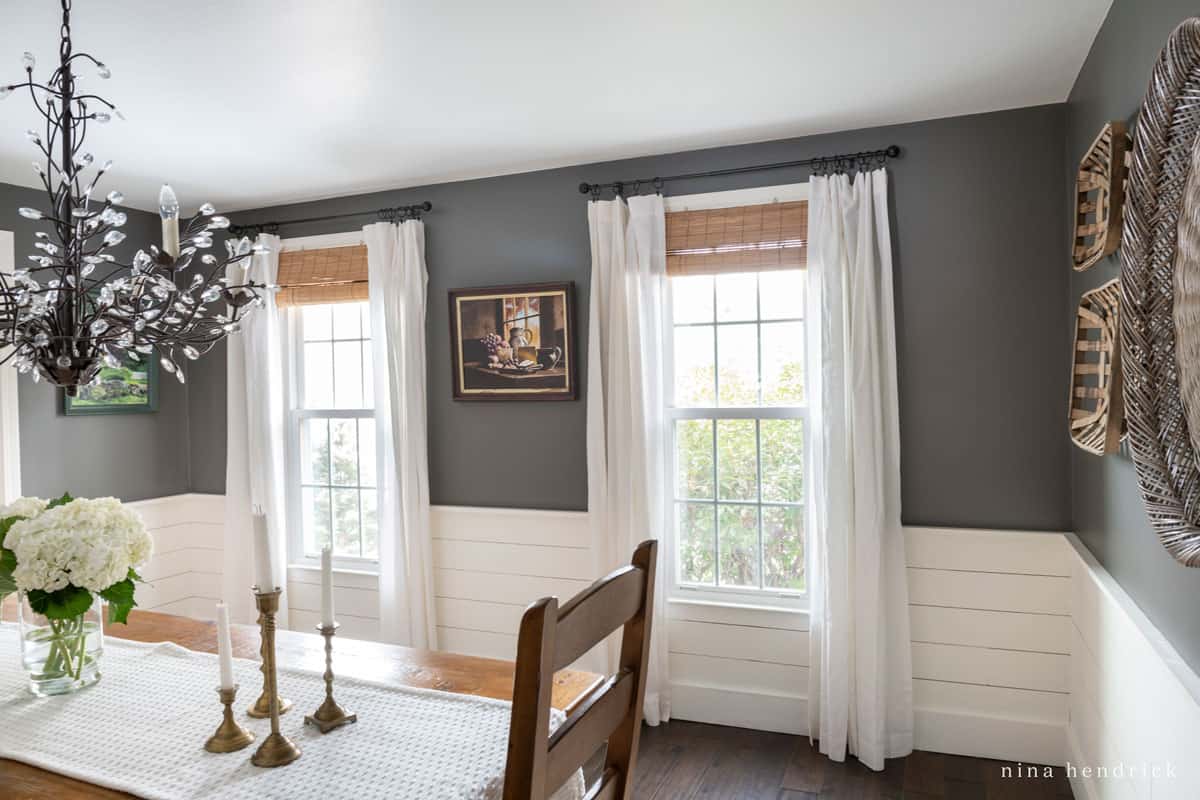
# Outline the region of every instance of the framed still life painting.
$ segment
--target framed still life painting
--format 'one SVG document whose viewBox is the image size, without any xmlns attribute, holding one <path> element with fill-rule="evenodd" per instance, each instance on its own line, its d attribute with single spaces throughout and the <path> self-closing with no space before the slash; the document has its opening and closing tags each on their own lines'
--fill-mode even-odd
<svg viewBox="0 0 1200 800">
<path fill-rule="evenodd" d="M 483 399 L 571 400 L 578 397 L 573 351 L 575 334 L 573 284 L 568 282 L 450 290 L 449 294 L 454 398 L 460 400 Z"/>
<path fill-rule="evenodd" d="M 152 357 L 134 353 L 124 364 L 118 367 L 103 366 L 93 381 L 86 386 L 80 387 L 75 398 L 64 393 L 64 414 L 73 416 L 153 412 L 157 410 L 158 398 L 158 382 L 157 365 Z"/>
</svg>

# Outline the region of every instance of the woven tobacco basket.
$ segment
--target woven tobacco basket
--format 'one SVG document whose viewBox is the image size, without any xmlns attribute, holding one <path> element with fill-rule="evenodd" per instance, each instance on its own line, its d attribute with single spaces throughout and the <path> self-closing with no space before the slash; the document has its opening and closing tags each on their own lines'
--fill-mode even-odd
<svg viewBox="0 0 1200 800">
<path fill-rule="evenodd" d="M 1192 160 L 1192 150 L 1200 125 L 1200 18 L 1189 18 L 1172 32 L 1157 62 L 1138 118 L 1129 173 L 1122 241 L 1122 364 L 1124 372 L 1124 400 L 1129 443 L 1148 516 L 1163 545 L 1182 564 L 1200 567 L 1200 476 L 1185 402 L 1197 403 L 1198 397 L 1187 397 L 1181 389 L 1176 345 L 1175 294 L 1179 227 Z M 1184 269 L 1200 270 L 1193 259 Z"/>
</svg>

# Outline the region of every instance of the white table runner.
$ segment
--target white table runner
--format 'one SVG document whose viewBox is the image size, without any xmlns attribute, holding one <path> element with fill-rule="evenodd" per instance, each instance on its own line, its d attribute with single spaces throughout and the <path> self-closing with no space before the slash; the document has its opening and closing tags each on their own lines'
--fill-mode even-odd
<svg viewBox="0 0 1200 800">
<path fill-rule="evenodd" d="M 242 685 L 235 706 L 240 723 L 256 734 L 256 741 L 239 753 L 209 754 L 202 746 L 221 720 L 215 688 L 218 681 L 216 657 L 167 644 L 149 645 L 107 638 L 99 684 L 69 696 L 37 699 L 27 691 L 15 625 L 0 623 L 0 756 L 153 800 L 215 800 L 287 798 L 422 800 L 449 798 L 488 800 L 501 797 L 511 704 L 493 699 L 339 678 L 334 693 L 342 706 L 358 714 L 359 722 L 323 735 L 302 721 L 325 697 L 321 674 L 283 667 L 278 675 L 282 694 L 295 702 L 292 710 L 281 718 L 281 730 L 304 751 L 300 759 L 285 767 L 267 769 L 252 767 L 248 758 L 269 732 L 269 721 L 251 719 L 243 713 L 262 687 L 257 662 L 235 660 L 235 679 Z M 554 800 L 579 800 L 585 792 L 581 773 L 555 794 Z M 555 712 L 552 727 L 561 722 L 562 712 Z"/>
</svg>

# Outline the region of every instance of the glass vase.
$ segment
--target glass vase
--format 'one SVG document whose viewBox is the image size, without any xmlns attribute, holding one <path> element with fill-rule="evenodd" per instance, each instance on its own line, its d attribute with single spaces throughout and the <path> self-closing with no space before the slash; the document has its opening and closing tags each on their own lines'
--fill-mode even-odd
<svg viewBox="0 0 1200 800">
<path fill-rule="evenodd" d="M 61 695 L 73 692 L 97 682 L 101 676 L 100 666 L 103 649 L 103 612 L 100 599 L 95 596 L 92 606 L 83 614 L 67 619 L 49 619 L 33 611 L 22 592 L 18 606 L 18 621 L 23 666 L 29 676 L 29 690 L 37 696 Z"/>
</svg>

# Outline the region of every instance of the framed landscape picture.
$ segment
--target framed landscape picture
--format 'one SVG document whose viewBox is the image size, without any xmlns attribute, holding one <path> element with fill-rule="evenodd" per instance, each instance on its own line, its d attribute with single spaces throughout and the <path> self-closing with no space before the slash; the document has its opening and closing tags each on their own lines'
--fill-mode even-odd
<svg viewBox="0 0 1200 800">
<path fill-rule="evenodd" d="M 71 397 L 64 392 L 64 415 L 88 415 L 153 412 L 157 410 L 158 376 L 156 362 L 151 357 L 139 355 L 132 357 L 121 367 L 102 367 L 95 380 L 90 384 L 79 388 L 77 397 Z"/>
<path fill-rule="evenodd" d="M 449 294 L 453 379 L 454 399 L 574 400 L 578 394 L 573 348 L 575 335 L 573 283 L 567 282 L 451 290 Z"/>
</svg>

